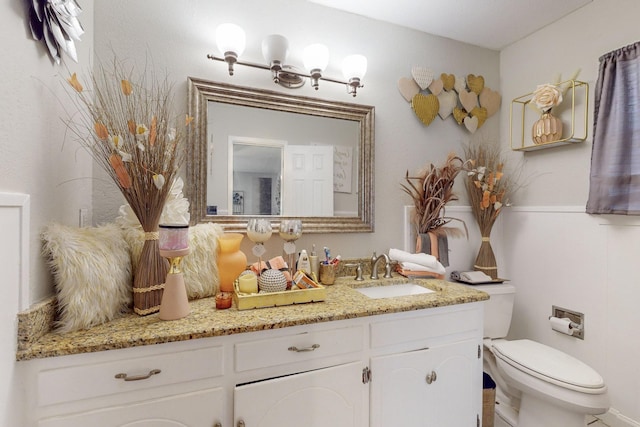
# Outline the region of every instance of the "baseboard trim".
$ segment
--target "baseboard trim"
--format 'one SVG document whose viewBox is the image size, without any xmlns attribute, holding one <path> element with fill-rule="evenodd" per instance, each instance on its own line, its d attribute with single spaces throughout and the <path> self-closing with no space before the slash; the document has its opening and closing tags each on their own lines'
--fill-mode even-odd
<svg viewBox="0 0 640 427">
<path fill-rule="evenodd" d="M 595 416 L 610 427 L 640 427 L 640 422 L 635 421 L 625 416 L 615 409 L 611 408 L 607 413 L 600 415 Z"/>
</svg>

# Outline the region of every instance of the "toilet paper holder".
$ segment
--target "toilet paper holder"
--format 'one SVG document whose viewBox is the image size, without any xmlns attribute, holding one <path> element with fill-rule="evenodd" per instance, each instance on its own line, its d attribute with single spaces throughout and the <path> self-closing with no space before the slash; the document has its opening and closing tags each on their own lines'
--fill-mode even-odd
<svg viewBox="0 0 640 427">
<path fill-rule="evenodd" d="M 552 313 L 549 317 L 549 321 L 553 317 L 560 319 L 569 319 L 569 331 L 568 335 L 584 340 L 584 314 L 579 312 L 553 305 L 552 308 Z"/>
</svg>

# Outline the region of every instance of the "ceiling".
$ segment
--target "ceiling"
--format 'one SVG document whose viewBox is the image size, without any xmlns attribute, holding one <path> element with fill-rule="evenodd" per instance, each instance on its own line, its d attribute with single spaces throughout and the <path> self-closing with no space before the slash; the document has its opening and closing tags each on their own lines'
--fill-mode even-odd
<svg viewBox="0 0 640 427">
<path fill-rule="evenodd" d="M 308 0 L 314 3 L 395 24 L 432 34 L 495 50 L 499 50 L 548 25 L 587 4 L 593 0 Z"/>
</svg>

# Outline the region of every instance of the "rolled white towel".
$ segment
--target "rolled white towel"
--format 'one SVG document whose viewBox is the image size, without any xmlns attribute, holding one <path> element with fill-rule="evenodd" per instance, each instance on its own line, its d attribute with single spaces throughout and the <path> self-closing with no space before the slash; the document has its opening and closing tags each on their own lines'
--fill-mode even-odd
<svg viewBox="0 0 640 427">
<path fill-rule="evenodd" d="M 445 274 L 445 267 L 432 255 L 423 253 L 417 254 L 412 254 L 408 252 L 393 248 L 389 250 L 389 258 L 402 263 L 409 263 L 416 264 L 427 268 L 427 270 L 415 270 L 418 271 L 429 271 L 441 274 Z"/>
<path fill-rule="evenodd" d="M 427 271 L 432 273 L 445 274 L 444 267 L 440 268 L 440 266 L 436 266 L 436 268 L 426 267 L 423 265 L 405 261 L 400 263 L 400 265 L 404 270 L 415 271 Z"/>
</svg>

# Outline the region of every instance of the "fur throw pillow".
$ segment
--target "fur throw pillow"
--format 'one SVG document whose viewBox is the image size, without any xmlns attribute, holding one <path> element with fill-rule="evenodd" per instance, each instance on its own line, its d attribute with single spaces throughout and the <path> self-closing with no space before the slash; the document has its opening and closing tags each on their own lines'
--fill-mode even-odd
<svg viewBox="0 0 640 427">
<path fill-rule="evenodd" d="M 120 228 L 114 224 L 92 227 L 80 228 L 53 223 L 48 225 L 42 234 L 43 252 L 53 273 L 57 295 L 59 314 L 59 319 L 56 325 L 61 333 L 88 328 L 110 321 L 126 311 L 132 302 L 132 268 L 128 249 Z"/>
<path fill-rule="evenodd" d="M 189 299 L 196 299 L 216 295 L 219 284 L 219 278 L 217 264 L 217 249 L 218 245 L 217 238 L 225 232 L 220 225 L 212 223 L 202 223 L 189 228 L 189 239 L 190 253 L 182 259 L 182 270 L 187 293 Z M 141 253 L 144 242 L 144 231 L 139 227 L 124 227 L 123 232 L 131 252 L 131 257 L 134 273 Z"/>
</svg>

